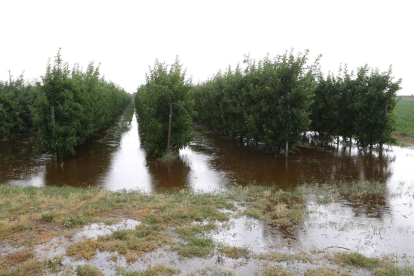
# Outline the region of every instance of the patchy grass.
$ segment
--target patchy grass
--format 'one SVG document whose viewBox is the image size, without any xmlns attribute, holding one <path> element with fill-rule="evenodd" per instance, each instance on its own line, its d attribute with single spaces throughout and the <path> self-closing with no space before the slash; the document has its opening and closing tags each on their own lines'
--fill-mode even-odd
<svg viewBox="0 0 414 276">
<path fill-rule="evenodd" d="M 351 201 L 357 201 L 373 199 L 384 197 L 387 193 L 387 187 L 385 182 L 361 181 L 343 181 L 333 183 L 307 187 L 310 193 L 315 193 L 316 197 L 316 202 L 319 204 L 328 204 L 335 200 L 339 199 L 344 198 Z"/>
<path fill-rule="evenodd" d="M 234 259 L 245 258 L 243 259 L 248 259 L 250 258 L 252 254 L 251 250 L 247 247 L 228 246 L 224 246 L 219 249 L 219 252 L 226 256 L 226 257 Z"/>
<path fill-rule="evenodd" d="M 33 275 L 42 275 L 46 268 L 45 264 L 33 258 L 30 259 L 13 265 L 8 262 L 7 258 L 5 259 L 0 256 L 0 275 L 20 276 Z"/>
<path fill-rule="evenodd" d="M 222 209 L 235 209 L 234 204 L 228 201 L 226 197 L 212 194 L 195 195 L 188 190 L 183 190 L 170 193 L 163 193 L 152 195 L 145 195 L 138 192 L 125 193 L 121 192 L 115 193 L 100 189 L 83 189 L 67 187 L 45 187 L 41 188 L 31 187 L 20 187 L 0 186 L 0 240 L 10 239 L 21 240 L 30 235 L 34 240 L 39 239 L 47 232 L 51 231 L 60 232 L 62 227 L 79 227 L 87 223 L 100 221 L 105 222 L 115 221 L 121 216 L 145 222 L 150 225 L 178 225 L 195 221 L 228 221 L 228 215 L 219 211 Z"/>
<path fill-rule="evenodd" d="M 23 249 L 23 250 L 7 255 L 6 259 L 6 263 L 13 266 L 14 265 L 25 262 L 26 261 L 33 258 L 34 256 L 31 250 L 27 249 Z"/>
<path fill-rule="evenodd" d="M 344 253 L 339 253 L 334 256 L 333 260 L 336 264 L 344 266 L 347 265 L 356 267 L 365 268 L 371 270 L 377 267 L 378 267 L 381 262 L 381 260 L 377 258 L 369 258 L 359 253 L 355 252 L 348 253 L 346 252 L 342 252 Z"/>
<path fill-rule="evenodd" d="M 351 274 L 350 273 L 346 271 L 342 271 L 338 269 L 330 268 L 319 268 L 315 269 L 308 269 L 305 274 L 305 276 L 333 276 L 331 275 L 340 276 L 351 276 Z"/>
<path fill-rule="evenodd" d="M 204 268 L 206 269 L 197 270 L 186 275 L 191 276 L 208 276 L 212 275 L 213 276 L 232 276 L 236 274 L 233 271 L 229 270 L 214 268 Z"/>
<path fill-rule="evenodd" d="M 196 257 L 205 258 L 210 256 L 213 254 L 215 245 L 213 240 L 211 238 L 205 237 L 192 237 L 188 239 L 186 240 L 188 241 L 177 243 L 179 244 L 175 246 L 174 245 L 173 250 L 177 252 L 178 255 L 185 258 L 191 258 Z"/>
<path fill-rule="evenodd" d="M 245 204 L 245 209 L 243 214 L 269 223 L 278 226 L 294 226 L 302 222 L 306 217 L 306 206 L 304 198 L 304 191 L 302 188 L 298 188 L 291 190 L 283 190 L 272 187 L 267 187 L 252 185 L 243 188 L 235 187 L 236 191 L 230 191 L 228 193 L 237 195 L 239 201 Z"/>
<path fill-rule="evenodd" d="M 229 219 L 244 215 L 256 218 L 262 222 L 286 229 L 299 227 L 307 216 L 306 195 L 310 190 L 319 196 L 318 202 L 322 205 L 346 196 L 352 199 L 364 199 L 383 195 L 387 192 L 385 184 L 368 182 L 343 183 L 287 190 L 253 185 L 245 187 L 235 186 L 219 194 L 196 194 L 186 189 L 148 195 L 137 192 L 112 192 L 99 189 L 90 189 L 46 187 L 41 188 L 0 186 L 0 242 L 2 246 L 11 246 L 20 250 L 4 255 L 0 255 L 0 275 L 39 275 L 47 273 L 55 274 L 65 269 L 64 258 L 85 261 L 86 265 L 96 256 L 97 252 L 108 252 L 108 260 L 118 261 L 119 256 L 128 263 L 146 259 L 144 255 L 161 248 L 167 253 L 172 251 L 182 258 L 211 258 L 219 263 L 234 262 L 234 270 L 248 262 L 266 268 L 257 272 L 265 275 L 328 275 L 347 275 L 349 268 L 356 272 L 368 270 L 375 275 L 413 275 L 413 268 L 398 267 L 395 262 L 386 258 L 368 258 L 358 253 L 328 254 L 313 254 L 309 252 L 294 254 L 282 253 L 270 248 L 266 253 L 256 255 L 248 247 L 239 247 L 215 242 L 211 234 L 224 230 L 231 226 Z M 36 245 L 42 244 L 63 233 L 76 233 L 83 225 L 94 222 L 115 223 L 122 219 L 132 219 L 142 222 L 134 229 L 114 231 L 110 234 L 92 239 L 86 239 L 70 244 L 64 256 L 52 256 L 50 259 L 39 261 L 33 252 Z M 180 271 L 163 265 L 158 265 L 143 271 L 124 271 L 120 268 L 118 275 L 174 275 Z M 211 270 L 200 267 L 197 275 L 232 275 L 232 271 Z M 75 270 L 80 275 L 101 275 L 93 267 L 83 266 Z M 311 263 L 313 268 L 299 272 L 283 265 Z M 326 264 L 329 260 L 336 268 L 320 266 L 320 260 Z"/>
<path fill-rule="evenodd" d="M 262 273 L 263 276 L 290 276 L 299 275 L 281 266 L 274 266 L 272 267 L 266 267 Z"/>
<path fill-rule="evenodd" d="M 89 260 L 95 256 L 98 249 L 101 251 L 117 252 L 122 255 L 126 256 L 128 262 L 134 261 L 139 257 L 156 249 L 170 242 L 169 233 L 160 228 L 143 225 L 137 226 L 135 230 L 123 230 L 115 231 L 110 235 L 98 237 L 98 240 L 87 239 L 87 240 L 75 243 L 70 246 L 67 251 L 67 255 L 75 258 L 76 259 L 81 259 L 83 258 Z"/>
<path fill-rule="evenodd" d="M 353 267 L 362 268 L 372 271 L 374 275 L 383 276 L 403 276 L 414 275 L 414 267 L 400 267 L 396 266 L 395 262 L 389 258 L 373 258 L 367 257 L 357 252 L 345 252 L 343 253 L 338 253 L 329 259 L 334 263 L 341 266 L 349 266 Z"/>
<path fill-rule="evenodd" d="M 280 263 L 290 263 L 295 261 L 305 263 L 310 263 L 314 262 L 312 256 L 306 253 L 292 254 L 285 253 L 279 252 L 266 252 L 268 253 L 263 253 L 255 255 L 255 258 L 259 260 L 265 260 Z"/>
</svg>

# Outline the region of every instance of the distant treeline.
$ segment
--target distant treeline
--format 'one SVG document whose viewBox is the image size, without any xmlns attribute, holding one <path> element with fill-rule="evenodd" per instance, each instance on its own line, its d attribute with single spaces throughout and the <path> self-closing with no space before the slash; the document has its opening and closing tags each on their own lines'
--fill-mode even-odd
<svg viewBox="0 0 414 276">
<path fill-rule="evenodd" d="M 109 125 L 113 119 L 131 100 L 131 96 L 118 86 L 100 76 L 99 68 L 90 63 L 85 72 L 77 65 L 70 69 L 69 64 L 62 61 L 59 51 L 53 62 L 47 64 L 46 73 L 39 82 L 32 84 L 25 82 L 22 75 L 16 80 L 11 79 L 7 82 L 0 82 L 0 139 L 9 138 L 27 134 L 34 130 L 38 133 L 37 137 L 46 152 L 62 157 L 71 154 L 75 154 L 75 148 L 83 143 L 101 129 Z M 51 121 L 54 116 L 54 123 Z"/>
<path fill-rule="evenodd" d="M 365 66 L 358 68 L 356 75 L 345 68 L 340 69 L 337 75 L 330 73 L 326 77 L 320 72 L 319 57 L 312 63 L 308 63 L 308 51 L 294 55 L 292 51 L 271 59 L 267 56 L 263 59 L 256 61 L 246 56 L 242 68 L 239 64 L 233 71 L 230 67 L 226 72 L 219 72 L 208 80 L 195 86 L 191 85 L 189 80 L 185 86 L 184 75 L 172 77 L 171 73 L 177 65 L 172 66 L 169 75 L 166 66 L 157 63 L 147 76 L 147 84 L 141 87 L 136 94 L 136 104 L 145 134 L 145 143 L 154 155 L 161 155 L 166 152 L 169 110 L 172 105 L 182 117 L 176 118 L 175 112 L 172 118 L 172 136 L 187 137 L 191 130 L 188 126 L 192 116 L 197 122 L 213 129 L 225 137 L 235 138 L 262 146 L 268 153 L 287 152 L 298 144 L 303 133 L 309 131 L 317 132 L 324 138 L 332 138 L 341 136 L 345 139 L 355 139 L 363 147 L 392 141 L 393 121 L 393 112 L 396 102 L 396 93 L 400 88 L 401 80 L 393 81 L 391 69 L 383 73 Z M 181 148 L 190 142 L 184 138 L 185 143 L 177 143 L 175 148 Z M 185 127 L 177 126 L 183 122 L 187 122 Z"/>
</svg>

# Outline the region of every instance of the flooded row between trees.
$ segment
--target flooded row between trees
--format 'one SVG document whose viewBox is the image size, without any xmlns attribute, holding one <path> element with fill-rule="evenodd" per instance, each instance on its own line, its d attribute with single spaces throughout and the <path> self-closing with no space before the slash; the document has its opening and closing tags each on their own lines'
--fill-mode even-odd
<svg viewBox="0 0 414 276">
<path fill-rule="evenodd" d="M 396 177 L 396 172 L 411 162 L 413 150 L 399 147 L 388 147 L 383 153 L 364 151 L 343 146 L 336 146 L 321 148 L 313 145 L 311 139 L 301 146 L 288 158 L 266 154 L 253 147 L 233 143 L 218 136 L 212 132 L 201 129 L 196 130 L 197 135 L 190 145 L 181 151 L 178 159 L 171 162 L 161 162 L 147 155 L 141 145 L 137 123 L 132 109 L 116 121 L 112 126 L 80 148 L 76 156 L 69 157 L 57 163 L 49 162 L 47 155 L 33 155 L 30 141 L 15 142 L 12 146 L 4 142 L 0 166 L 0 183 L 21 186 L 50 186 L 99 187 L 115 191 L 137 189 L 146 192 L 176 188 L 188 187 L 196 191 L 212 191 L 233 184 L 247 184 L 254 182 L 264 185 L 276 185 L 282 188 L 287 188 L 305 184 L 320 183 L 329 183 L 335 181 L 355 181 L 362 180 L 384 182 L 389 182 Z M 401 180 L 409 180 L 409 169 L 406 173 L 402 170 Z"/>
</svg>

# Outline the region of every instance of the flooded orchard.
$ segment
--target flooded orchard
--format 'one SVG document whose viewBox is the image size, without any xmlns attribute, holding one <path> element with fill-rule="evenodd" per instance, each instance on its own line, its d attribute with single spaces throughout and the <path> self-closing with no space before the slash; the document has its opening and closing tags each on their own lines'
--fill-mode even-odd
<svg viewBox="0 0 414 276">
<path fill-rule="evenodd" d="M 288 157 L 267 155 L 253 147 L 244 146 L 225 140 L 211 132 L 198 129 L 195 138 L 191 144 L 181 151 L 178 160 L 164 164 L 148 156 L 142 147 L 136 119 L 121 117 L 115 124 L 93 140 L 88 142 L 77 151 L 77 155 L 60 161 L 56 164 L 49 162 L 47 156 L 32 155 L 32 146 L 28 141 L 18 142 L 13 145 L 4 144 L 0 161 L 0 183 L 19 186 L 48 186 L 99 187 L 113 191 L 137 189 L 146 192 L 188 187 L 196 191 L 206 192 L 224 188 L 232 184 L 247 184 L 253 182 L 263 185 L 276 185 L 281 188 L 291 188 L 299 185 L 317 183 L 328 183 L 334 181 L 353 181 L 362 180 L 384 182 L 409 181 L 413 178 L 409 169 L 413 164 L 414 150 L 397 147 L 388 147 L 382 155 L 377 152 L 361 151 L 355 148 L 343 147 L 320 148 L 313 146 L 300 146 Z"/>
<path fill-rule="evenodd" d="M 121 116 L 115 124 L 93 140 L 80 148 L 77 155 L 56 164 L 49 162 L 47 156 L 32 154 L 32 145 L 27 141 L 15 143 L 12 147 L 3 143 L 0 161 L 0 184 L 16 186 L 56 186 L 97 187 L 112 191 L 129 190 L 138 190 L 148 194 L 182 188 L 187 188 L 196 193 L 224 193 L 236 184 L 245 186 L 260 185 L 284 190 L 297 188 L 304 196 L 304 210 L 308 214 L 293 227 L 279 227 L 254 217 L 234 216 L 225 228 L 209 235 L 213 240 L 222 244 L 246 248 L 255 254 L 262 254 L 273 248 L 283 252 L 297 252 L 314 250 L 357 251 L 368 256 L 380 256 L 384 254 L 391 254 L 412 264 L 414 255 L 414 149 L 394 146 L 386 146 L 384 152 L 359 150 L 355 147 L 335 146 L 315 147 L 310 140 L 287 157 L 270 156 L 252 147 L 237 144 L 222 139 L 209 131 L 197 129 L 195 138 L 191 144 L 181 151 L 178 159 L 168 163 L 163 163 L 148 156 L 141 146 L 136 117 L 131 115 Z M 176 264 L 183 272 L 192 261 L 182 262 L 175 254 L 170 262 Z M 218 266 L 216 258 L 202 260 L 206 266 Z M 257 264 L 245 264 L 244 272 L 257 270 Z M 150 263 L 166 262 L 167 257 L 151 258 Z M 84 235 L 88 237 L 88 231 L 97 231 L 91 226 L 86 226 Z M 96 260 L 98 266 L 105 266 L 105 262 L 98 256 Z M 112 267 L 101 268 L 110 273 L 116 270 Z M 236 261 L 229 261 L 227 265 L 231 268 Z M 247 207 L 239 206 L 241 210 Z"/>
</svg>

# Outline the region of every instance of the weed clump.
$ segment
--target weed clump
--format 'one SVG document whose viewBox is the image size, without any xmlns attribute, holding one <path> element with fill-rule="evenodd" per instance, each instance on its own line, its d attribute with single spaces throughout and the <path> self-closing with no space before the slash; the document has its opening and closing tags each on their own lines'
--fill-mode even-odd
<svg viewBox="0 0 414 276">
<path fill-rule="evenodd" d="M 266 267 L 263 272 L 262 275 L 265 276 L 294 276 L 295 274 L 287 269 L 281 266 L 274 266 L 272 267 Z"/>
<path fill-rule="evenodd" d="M 135 256 L 142 256 L 143 254 L 151 252 L 160 247 L 170 242 L 169 234 L 167 232 L 148 226 L 142 225 L 137 226 L 135 230 L 122 230 L 116 231 L 109 235 L 100 237 L 96 240 L 89 239 L 72 244 L 67 250 L 67 255 L 79 259 L 83 258 L 89 260 L 93 258 L 96 254 L 97 250 L 104 251 L 117 252 L 122 255 L 125 255 L 129 261 L 134 261 L 138 258 Z"/>
<path fill-rule="evenodd" d="M 85 264 L 87 265 L 81 265 L 77 266 L 76 271 L 76 275 L 81 276 L 104 276 L 104 274 L 96 267 L 92 266 Z"/>
<path fill-rule="evenodd" d="M 250 257 L 252 254 L 251 250 L 247 247 L 227 246 L 225 246 L 221 248 L 220 247 L 219 252 L 225 255 L 226 257 L 234 259 L 244 258 L 245 259 L 250 259 Z"/>
<path fill-rule="evenodd" d="M 350 266 L 354 267 L 367 269 L 373 272 L 374 275 L 381 276 L 404 276 L 413 275 L 414 271 L 414 267 L 397 267 L 394 261 L 388 258 L 373 258 L 367 257 L 359 253 L 355 252 L 351 252 L 349 253 L 345 252 L 335 254 L 331 260 L 336 264 L 343 266 Z"/>
</svg>

